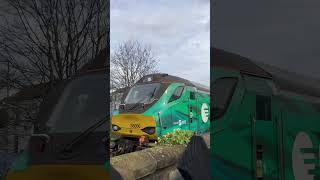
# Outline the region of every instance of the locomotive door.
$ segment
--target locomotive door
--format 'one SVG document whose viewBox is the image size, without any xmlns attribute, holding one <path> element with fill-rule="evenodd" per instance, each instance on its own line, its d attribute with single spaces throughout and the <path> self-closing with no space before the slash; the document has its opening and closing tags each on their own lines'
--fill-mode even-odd
<svg viewBox="0 0 320 180">
<path fill-rule="evenodd" d="M 189 110 L 188 106 L 189 106 L 188 100 L 189 98 L 189 94 L 185 87 L 186 86 L 181 86 L 177 87 L 170 99 L 168 103 L 170 103 L 171 107 L 171 117 L 173 124 L 170 130 L 169 128 L 168 131 L 172 132 L 175 129 L 180 129 L 187 130 L 190 128 L 189 121 Z"/>
<path fill-rule="evenodd" d="M 192 130 L 194 132 L 198 132 L 200 127 L 199 126 L 198 110 L 198 106 L 197 104 L 198 100 L 196 96 L 196 93 L 194 89 L 192 89 L 190 90 L 189 99 L 189 103 L 188 107 L 189 111 L 189 120 L 190 130 Z"/>
<path fill-rule="evenodd" d="M 270 96 L 256 95 L 254 104 L 255 104 L 255 114 L 252 118 L 253 132 L 253 141 L 252 145 L 253 153 L 253 157 L 254 161 L 253 164 L 255 167 L 255 179 L 279 179 L 279 166 L 277 134 L 278 134 L 277 129 L 278 108 L 275 108 L 275 103 L 272 102 L 272 97 Z"/>
</svg>

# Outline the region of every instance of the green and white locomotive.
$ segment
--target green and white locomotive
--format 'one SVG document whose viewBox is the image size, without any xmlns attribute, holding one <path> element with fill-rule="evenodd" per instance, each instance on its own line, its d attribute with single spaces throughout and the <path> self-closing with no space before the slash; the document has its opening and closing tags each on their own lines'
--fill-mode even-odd
<svg viewBox="0 0 320 180">
<path fill-rule="evenodd" d="M 176 129 L 189 130 L 200 133 L 209 132 L 210 128 L 210 116 L 209 112 L 210 108 L 210 103 L 209 88 L 203 86 L 182 78 L 177 77 L 166 74 L 152 74 L 143 77 L 123 95 L 122 103 L 119 108 L 119 114 L 112 116 L 112 127 L 113 133 L 120 135 L 122 139 L 125 139 L 131 142 L 138 142 L 139 138 L 145 137 L 149 140 L 157 140 L 157 138 L 174 131 Z"/>
<path fill-rule="evenodd" d="M 242 56 L 218 49 L 211 49 L 212 57 L 211 68 L 211 95 L 213 99 L 213 120 L 211 124 L 211 143 L 212 179 L 251 179 L 312 180 L 320 178 L 319 158 L 320 132 L 320 81 L 314 80 L 267 65 L 256 63 Z"/>
</svg>

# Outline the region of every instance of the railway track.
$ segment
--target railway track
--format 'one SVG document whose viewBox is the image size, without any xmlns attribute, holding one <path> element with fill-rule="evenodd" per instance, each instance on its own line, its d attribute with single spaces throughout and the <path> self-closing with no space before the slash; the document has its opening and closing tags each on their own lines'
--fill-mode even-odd
<svg viewBox="0 0 320 180">
<path fill-rule="evenodd" d="M 134 152 L 139 151 L 145 149 L 154 147 L 156 144 L 153 142 L 147 144 L 149 145 L 145 146 L 139 146 L 139 143 L 135 141 L 126 139 L 122 139 L 117 142 L 111 142 L 110 145 L 110 157 L 114 157 L 117 156 Z M 208 148 L 210 149 L 210 132 L 208 132 L 201 135 L 206 143 Z M 120 143 L 118 142 L 121 141 Z"/>
<path fill-rule="evenodd" d="M 150 146 L 142 147 L 137 147 L 130 149 L 132 148 L 124 149 L 127 148 L 122 146 L 120 149 L 111 149 L 110 147 L 110 156 L 111 158 L 117 156 L 130 153 L 142 150 L 149 148 L 151 148 L 155 146 L 153 145 L 148 145 Z"/>
<path fill-rule="evenodd" d="M 155 143 L 151 142 L 143 143 L 145 144 L 141 145 L 138 140 L 134 139 L 121 138 L 117 137 L 118 138 L 111 139 L 110 144 L 110 157 L 118 156 L 119 155 L 131 153 L 137 151 L 143 150 L 144 149 L 151 148 L 155 146 Z"/>
</svg>

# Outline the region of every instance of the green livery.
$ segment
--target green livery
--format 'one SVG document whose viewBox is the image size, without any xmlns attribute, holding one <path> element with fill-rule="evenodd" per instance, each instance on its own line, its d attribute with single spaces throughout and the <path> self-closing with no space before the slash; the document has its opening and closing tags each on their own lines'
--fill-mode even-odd
<svg viewBox="0 0 320 180">
<path fill-rule="evenodd" d="M 113 133 L 117 134 L 127 139 L 136 140 L 142 136 L 146 136 L 151 140 L 155 140 L 165 134 L 172 132 L 176 129 L 190 130 L 196 133 L 201 133 L 208 132 L 210 128 L 210 102 L 209 89 L 203 86 L 181 78 L 165 74 L 151 74 L 142 78 L 129 90 L 124 94 L 122 103 L 119 108 L 119 114 L 112 116 L 112 125 Z"/>
<path fill-rule="evenodd" d="M 206 92 L 197 91 L 197 89 L 191 86 L 186 85 L 182 83 L 172 83 L 167 89 L 163 96 L 159 100 L 156 104 L 155 104 L 142 114 L 146 116 L 151 116 L 158 117 L 157 114 L 159 111 L 161 116 L 161 121 L 156 121 L 157 130 L 156 131 L 158 137 L 171 132 L 176 129 L 191 130 L 194 132 L 202 133 L 209 130 L 210 124 L 208 120 L 209 116 L 209 107 L 210 103 L 209 94 Z M 175 100 L 170 100 L 173 93 L 180 87 L 184 88 L 180 97 Z M 205 106 L 205 110 L 201 110 L 202 106 Z M 201 113 L 206 113 L 203 117 Z M 192 98 L 191 93 L 194 93 L 193 97 Z M 192 117 L 190 117 L 190 113 L 192 113 Z"/>
<path fill-rule="evenodd" d="M 315 180 L 320 178 L 319 146 L 320 144 L 320 92 L 319 81 L 315 81 L 290 73 L 281 70 L 270 66 L 254 63 L 248 59 L 232 53 L 217 49 L 212 49 L 213 59 L 212 63 L 211 84 L 213 103 L 213 120 L 211 124 L 211 143 L 212 179 L 252 179 L 309 180 Z"/>
</svg>

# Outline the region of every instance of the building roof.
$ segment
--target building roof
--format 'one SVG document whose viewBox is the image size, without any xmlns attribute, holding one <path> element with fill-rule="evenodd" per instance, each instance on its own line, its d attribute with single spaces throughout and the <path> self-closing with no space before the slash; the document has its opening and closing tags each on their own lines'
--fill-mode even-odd
<svg viewBox="0 0 320 180">
<path fill-rule="evenodd" d="M 123 93 L 129 89 L 131 87 L 123 87 L 125 88 L 114 89 L 110 90 L 111 95 L 112 94 Z"/>
<path fill-rule="evenodd" d="M 46 95 L 46 94 L 49 89 L 49 83 L 42 83 L 44 84 L 39 84 L 32 86 L 25 87 L 25 88 L 19 91 L 15 94 L 6 98 L 3 99 L 3 102 L 9 102 L 20 101 L 36 99 L 36 98 L 40 98 Z"/>
<path fill-rule="evenodd" d="M 269 78 L 273 80 L 277 88 L 281 90 L 287 91 L 310 96 L 320 97 L 320 80 L 295 73 L 284 70 L 280 68 L 276 67 L 252 60 L 234 53 L 229 52 L 219 49 L 215 48 L 211 48 L 211 52 L 213 55 L 211 61 L 211 65 L 213 68 L 217 67 L 231 69 L 238 71 L 244 74 L 248 74 L 257 76 L 265 78 Z"/>
</svg>

